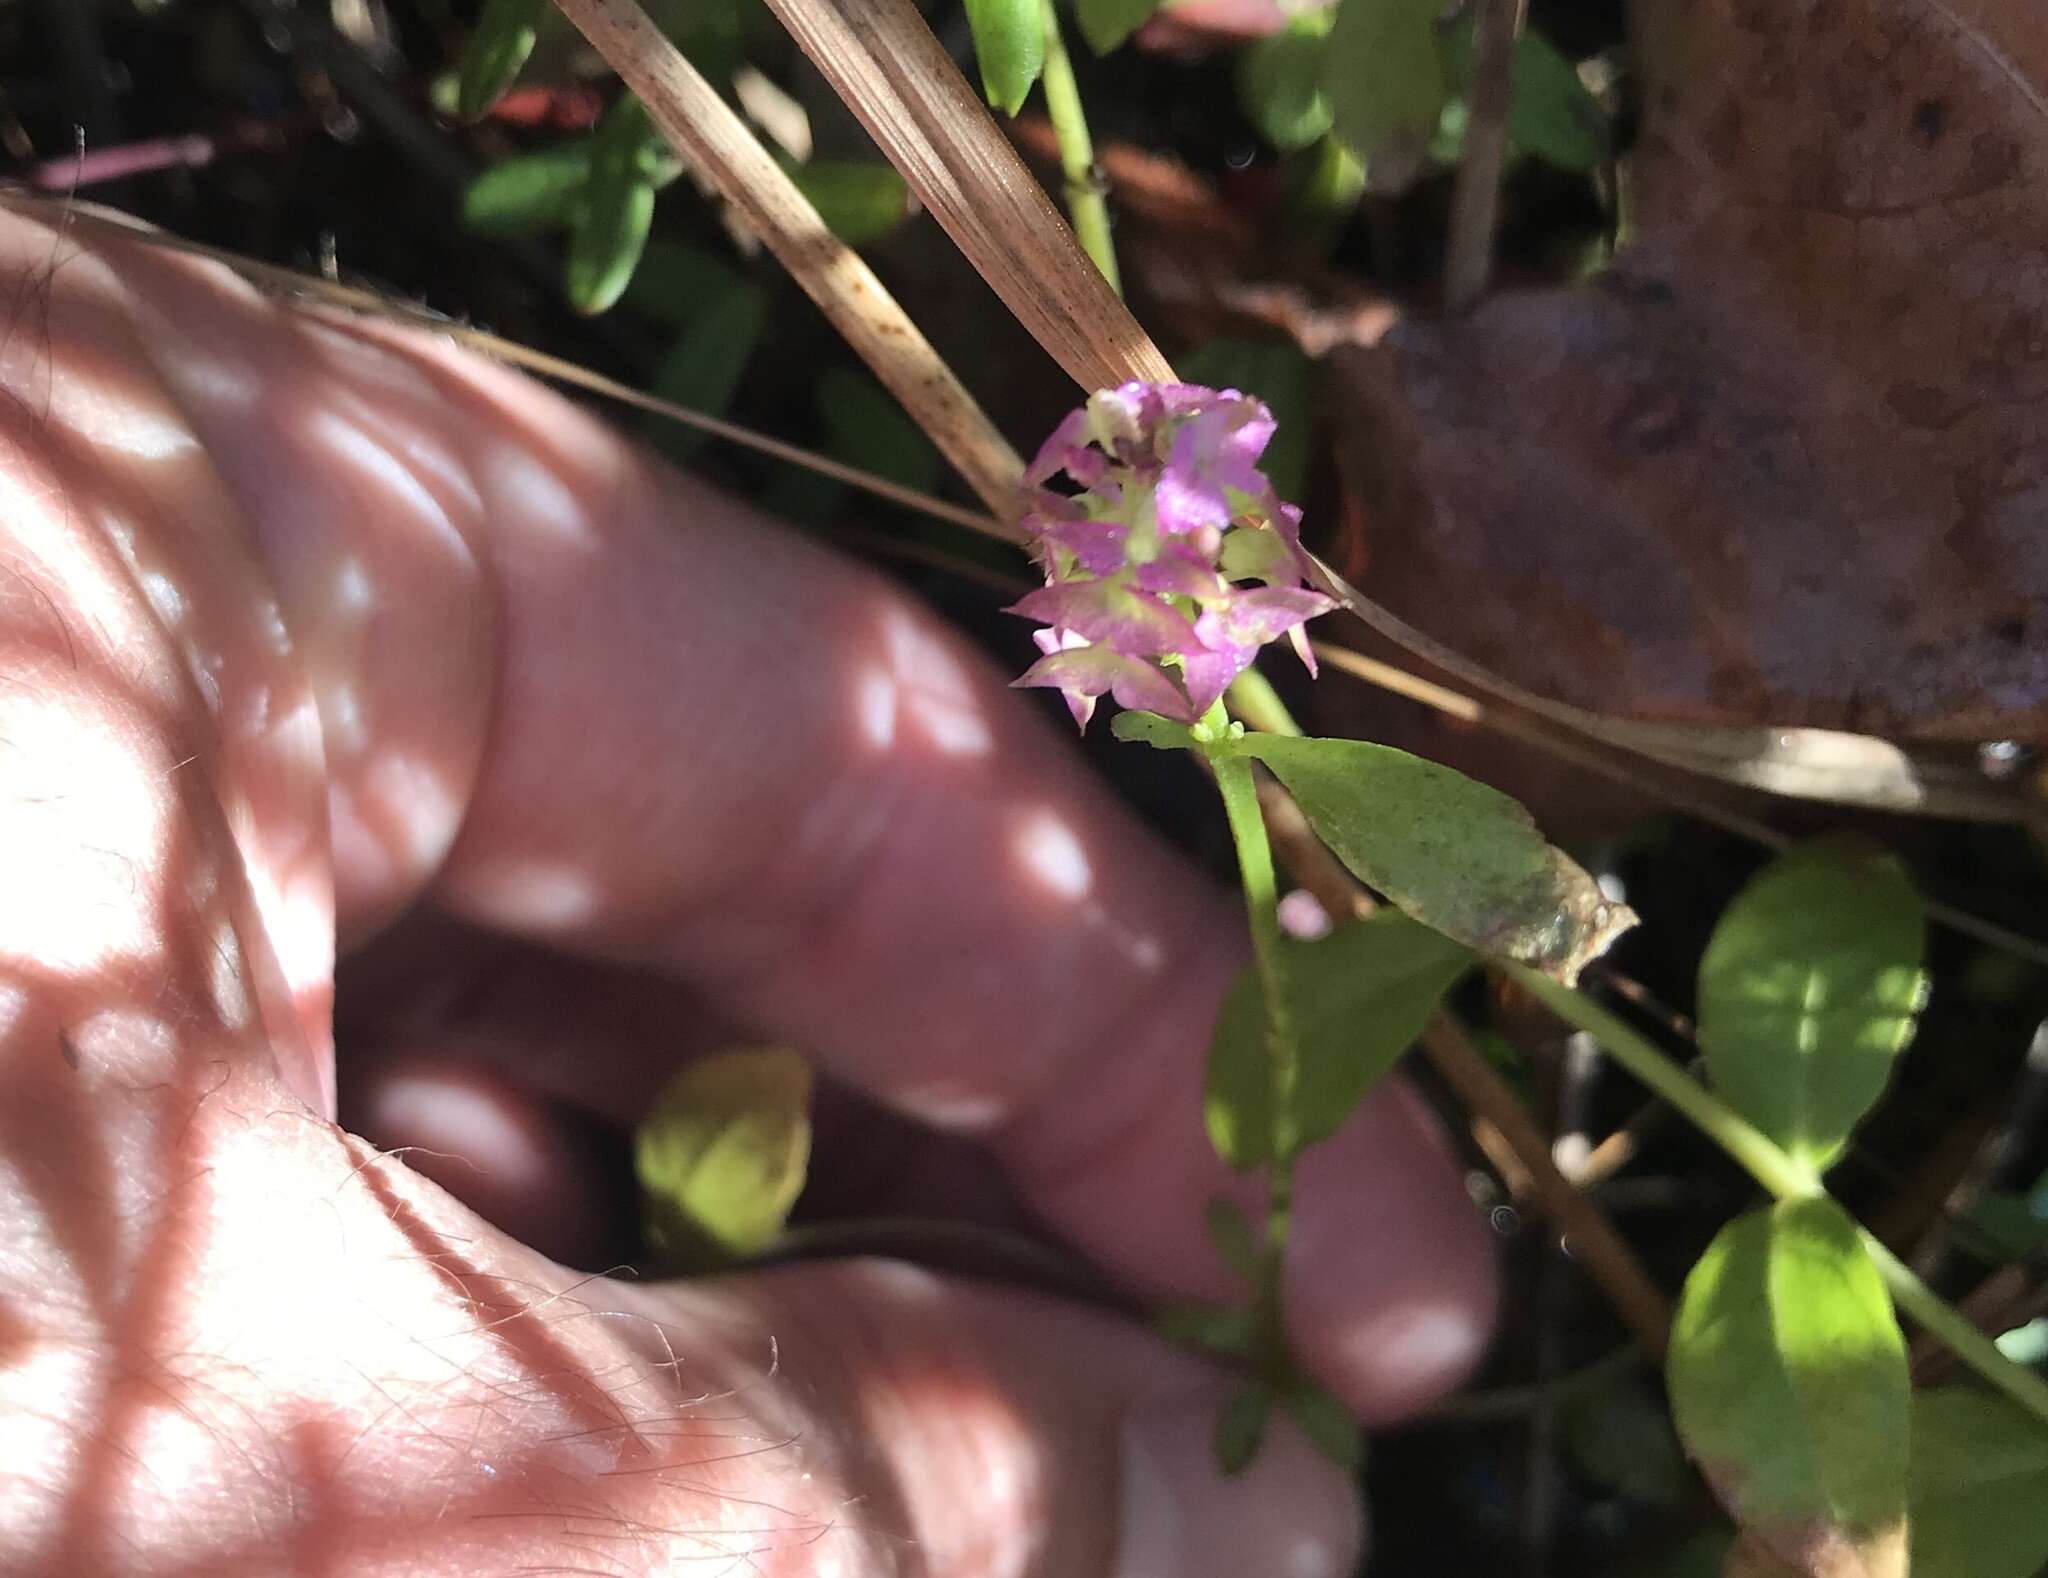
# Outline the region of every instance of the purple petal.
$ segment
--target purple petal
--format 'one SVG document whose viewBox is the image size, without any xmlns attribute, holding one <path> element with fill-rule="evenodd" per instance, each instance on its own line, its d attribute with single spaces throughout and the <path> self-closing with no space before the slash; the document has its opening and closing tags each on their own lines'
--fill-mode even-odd
<svg viewBox="0 0 2048 1578">
<path fill-rule="evenodd" d="M 1183 660 L 1183 677 L 1189 702 L 1198 718 L 1216 702 L 1234 679 L 1251 664 L 1258 649 L 1253 645 L 1237 646 L 1227 644 Z"/>
<path fill-rule="evenodd" d="M 1297 588 L 1267 587 L 1237 590 L 1223 606 L 1206 609 L 1196 621 L 1196 633 L 1210 650 L 1262 646 L 1336 606 L 1333 600 L 1319 593 Z"/>
<path fill-rule="evenodd" d="M 1085 449 L 1088 441 L 1088 415 L 1085 408 L 1071 412 L 1063 418 L 1043 444 L 1023 475 L 1026 485 L 1041 486 L 1058 472 L 1068 468 L 1070 458 L 1076 451 Z"/>
<path fill-rule="evenodd" d="M 1163 419 L 1163 409 L 1155 386 L 1132 380 L 1111 390 L 1098 391 L 1089 397 L 1086 408 L 1090 433 L 1104 450 L 1128 464 L 1156 461 L 1154 436 Z"/>
<path fill-rule="evenodd" d="M 1169 465 L 1158 479 L 1155 495 L 1158 522 L 1162 531 L 1171 534 L 1183 534 L 1209 528 L 1220 529 L 1229 523 L 1230 516 L 1228 501 L 1220 485 L 1208 474 L 1196 469 Z"/>
<path fill-rule="evenodd" d="M 1123 568 L 1125 563 L 1125 545 L 1130 529 L 1119 523 L 1084 518 L 1045 521 L 1036 529 L 1040 542 L 1053 544 L 1069 553 L 1083 569 L 1096 576 L 1109 575 Z"/>
<path fill-rule="evenodd" d="M 1133 570 L 1132 582 L 1143 590 L 1159 595 L 1188 597 L 1205 604 L 1226 598 L 1232 590 L 1213 567 L 1213 559 L 1196 554 L 1172 551 L 1178 545 L 1170 539 L 1160 557 Z"/>
<path fill-rule="evenodd" d="M 1125 708 L 1158 712 L 1190 723 L 1196 715 L 1189 712 L 1187 698 L 1159 668 L 1099 647 L 1090 646 L 1057 652 L 1042 658 L 1012 683 L 1016 688 L 1056 688 L 1062 691 L 1078 724 L 1084 728 L 1095 698 L 1107 693 Z"/>
<path fill-rule="evenodd" d="M 1156 598 L 1111 580 L 1049 585 L 1028 594 L 1007 610 L 1080 635 L 1131 657 L 1144 658 L 1162 654 L 1199 652 L 1204 647 L 1189 619 Z"/>
<path fill-rule="evenodd" d="M 1275 423 L 1265 405 L 1253 400 L 1236 397 L 1221 399 L 1184 422 L 1176 432 L 1168 469 L 1199 471 L 1220 486 L 1226 485 L 1259 498 L 1270 493 L 1270 486 L 1255 465 L 1274 432 Z"/>
<path fill-rule="evenodd" d="M 1318 675 L 1318 663 L 1303 623 L 1287 631 L 1289 642 L 1312 679 Z"/>
</svg>

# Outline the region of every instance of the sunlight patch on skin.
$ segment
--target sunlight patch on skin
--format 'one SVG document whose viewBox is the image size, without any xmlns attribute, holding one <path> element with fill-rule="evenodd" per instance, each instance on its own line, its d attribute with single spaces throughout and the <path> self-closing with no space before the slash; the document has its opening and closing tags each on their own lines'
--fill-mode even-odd
<svg viewBox="0 0 2048 1578">
<path fill-rule="evenodd" d="M 33 1572 L 38 1554 L 58 1538 L 65 1501 L 61 1488 L 75 1475 L 84 1446 L 76 1423 L 98 1389 L 100 1361 L 89 1341 L 55 1340 L 30 1344 L 0 1367 L 0 1569 Z"/>
<path fill-rule="evenodd" d="M 161 571 L 146 570 L 138 577 L 142 592 L 152 610 L 168 630 L 176 630 L 183 622 L 188 611 L 188 606 L 183 594 L 171 577 Z"/>
<path fill-rule="evenodd" d="M 891 610 L 883 618 L 882 637 L 897 695 L 896 710 L 939 755 L 966 758 L 986 755 L 994 746 L 991 732 L 976 697 L 974 681 L 947 640 L 901 611 Z"/>
<path fill-rule="evenodd" d="M 368 745 L 369 732 L 364 718 L 357 688 L 348 679 L 335 679 L 318 687 L 318 709 L 324 724 L 324 739 L 336 760 L 346 760 L 360 756 Z"/>
<path fill-rule="evenodd" d="M 119 1070 L 119 1079 L 130 1085 L 159 1085 L 170 1079 L 175 1070 L 178 1045 L 170 1026 L 163 1019 L 137 1010 L 116 1008 L 99 1011 L 69 1030 L 69 1039 L 83 1074 L 109 1067 Z"/>
<path fill-rule="evenodd" d="M 75 519 L 73 502 L 39 488 L 16 468 L 0 467 L 0 514 L 8 550 L 0 566 L 0 620 L 20 619 L 24 631 L 58 642 L 59 651 L 43 654 L 40 665 L 8 656 L 0 671 L 17 680 L 56 660 L 74 668 L 87 652 L 156 654 L 163 641 L 155 622 L 117 575 L 111 575 Z M 124 680 L 147 701 L 167 709 L 179 702 L 181 686 L 171 664 L 152 660 L 123 664 Z M 104 527 L 114 518 L 102 510 L 99 523 Z"/>
<path fill-rule="evenodd" d="M 464 808 L 440 771 L 420 759 L 392 750 L 380 751 L 359 776 L 358 795 L 378 801 L 384 825 L 403 834 L 403 851 L 419 867 L 438 865 L 457 829 Z"/>
<path fill-rule="evenodd" d="M 1092 888 L 1093 872 L 1089 857 L 1069 824 L 1049 811 L 1036 810 L 1025 814 L 1013 837 L 1013 850 L 1026 876 L 1043 890 L 1060 899 L 1077 900 L 1084 898 Z"/>
<path fill-rule="evenodd" d="M 37 895 L 34 904 L 0 904 L 0 958 L 32 959 L 46 972 L 83 975 L 154 953 L 161 944 L 146 896 L 171 834 L 171 807 L 163 763 L 147 764 L 142 758 L 155 754 L 142 737 L 130 709 L 103 705 L 90 695 L 0 693 L 0 867 L 13 891 Z"/>
<path fill-rule="evenodd" d="M 283 658 L 290 656 L 293 650 L 293 642 L 281 608 L 275 600 L 266 598 L 253 612 L 265 648 L 272 656 Z"/>
<path fill-rule="evenodd" d="M 168 413 L 147 411 L 126 404 L 106 410 L 105 419 L 83 424 L 74 419 L 71 425 L 96 446 L 140 462 L 160 462 L 196 449 L 197 441 L 178 417 Z"/>
<path fill-rule="evenodd" d="M 553 470 L 522 448 L 499 443 L 488 450 L 484 462 L 486 495 L 495 502 L 499 510 L 512 512 L 505 521 L 514 527 L 565 542 L 588 545 L 596 539 L 589 519 L 571 489 Z"/>
<path fill-rule="evenodd" d="M 240 939 L 230 919 L 223 917 L 216 922 L 211 946 L 208 953 L 208 985 L 213 1007 L 223 1027 L 233 1033 L 246 1029 L 253 1022 L 253 1007 L 246 980 L 246 971 Z"/>
<path fill-rule="evenodd" d="M 209 1419 L 205 1391 L 176 1376 L 165 1376 L 156 1395 L 140 1399 L 134 1415 L 123 1421 L 123 1443 L 133 1469 L 117 1478 L 105 1505 L 94 1512 L 121 1546 L 167 1558 L 182 1547 L 203 1562 L 205 1550 L 222 1542 L 224 1531 L 211 1510 L 225 1500 L 233 1506 L 233 1537 L 257 1548 L 283 1549 L 291 1510 L 289 1493 L 283 1483 L 262 1486 L 270 1494 L 256 1494 L 251 1478 L 284 1480 L 283 1462 L 265 1463 L 272 1454 L 260 1440 L 248 1444 L 256 1449 L 256 1460 L 224 1461 L 225 1426 L 239 1422 L 240 1404 L 230 1403 L 228 1420 Z"/>
<path fill-rule="evenodd" d="M 896 732 L 897 692 L 895 682 L 889 674 L 878 669 L 870 668 L 860 671 L 855 680 L 855 709 L 862 737 L 869 746 L 878 751 L 885 751 L 893 744 Z"/>
<path fill-rule="evenodd" d="M 29 1002 L 29 997 L 25 988 L 0 980 L 0 1042 L 4 1042 L 23 1018 Z"/>
<path fill-rule="evenodd" d="M 196 405 L 214 407 L 224 416 L 240 415 L 252 409 L 263 390 L 261 378 L 245 362 L 209 355 L 199 343 L 187 336 L 180 336 L 177 351 L 177 385 L 181 394 Z"/>
<path fill-rule="evenodd" d="M 1009 1117 L 1008 1105 L 1004 1101 L 976 1088 L 959 1086 L 950 1081 L 908 1087 L 891 1092 L 891 1104 L 931 1126 L 948 1132 L 971 1135 L 991 1132 L 999 1128 Z"/>
<path fill-rule="evenodd" d="M 480 863 L 464 872 L 463 885 L 467 897 L 508 924 L 540 931 L 567 930 L 587 923 L 598 911 L 598 892 L 587 874 L 565 864 L 517 859 Z"/>
<path fill-rule="evenodd" d="M 1334 1367 L 1346 1373 L 1428 1377 L 1433 1385 L 1440 1378 L 1464 1373 L 1474 1363 L 1487 1342 L 1488 1333 L 1468 1306 L 1412 1304 L 1394 1310 L 1369 1323 L 1346 1331 L 1339 1339 Z"/>
<path fill-rule="evenodd" d="M 431 536 L 465 560 L 470 556 L 468 546 L 439 501 L 412 470 L 387 447 L 352 421 L 330 410 L 317 411 L 309 420 L 309 436 L 328 450 L 330 454 L 387 495 L 420 524 L 428 528 Z"/>
<path fill-rule="evenodd" d="M 333 602 L 336 608 L 359 619 L 365 617 L 377 607 L 379 599 L 377 590 L 362 562 L 353 556 L 342 558 L 334 574 Z"/>
<path fill-rule="evenodd" d="M 974 1573 L 979 1578 L 1021 1578 L 1035 1568 L 1041 1551 L 1054 1471 L 1042 1455 L 1048 1444 L 1019 1409 L 1017 1401 L 947 1365 L 898 1363 L 854 1378 L 862 1393 L 862 1408 L 906 1483 L 923 1484 L 923 1492 L 909 1499 L 912 1527 L 906 1531 L 934 1572 Z"/>
</svg>

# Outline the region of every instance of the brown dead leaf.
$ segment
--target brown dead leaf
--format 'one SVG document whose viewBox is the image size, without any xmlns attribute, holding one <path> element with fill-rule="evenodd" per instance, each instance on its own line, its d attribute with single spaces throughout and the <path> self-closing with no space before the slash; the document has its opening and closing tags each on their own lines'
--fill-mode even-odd
<svg viewBox="0 0 2048 1578">
<path fill-rule="evenodd" d="M 1636 36 L 1644 84 L 1644 137 L 1634 160 L 1635 234 L 1616 269 L 1578 288 L 1498 297 L 1462 321 L 1401 321 L 1376 342 L 1334 352 L 1354 516 L 1340 565 L 1367 593 L 1451 648 L 1531 690 L 1594 712 L 1693 722 L 1812 725 L 1917 740 L 2048 739 L 2048 7 L 2037 0 L 1640 0 Z"/>
</svg>

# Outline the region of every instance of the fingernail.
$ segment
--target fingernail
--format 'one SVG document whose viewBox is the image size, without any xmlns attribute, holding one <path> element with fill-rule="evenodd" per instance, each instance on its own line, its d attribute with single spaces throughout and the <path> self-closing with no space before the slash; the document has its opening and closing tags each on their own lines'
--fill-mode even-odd
<svg viewBox="0 0 2048 1578">
<path fill-rule="evenodd" d="M 1287 1421 L 1276 1415 L 1253 1462 L 1239 1474 L 1226 1477 L 1213 1464 L 1210 1441 L 1225 1395 L 1211 1391 L 1140 1405 L 1126 1420 L 1122 1441 L 1121 1532 L 1114 1578 L 1325 1578 L 1348 1578 L 1356 1569 L 1363 1550 L 1364 1526 L 1359 1494 L 1352 1477 L 1332 1465 Z"/>
</svg>

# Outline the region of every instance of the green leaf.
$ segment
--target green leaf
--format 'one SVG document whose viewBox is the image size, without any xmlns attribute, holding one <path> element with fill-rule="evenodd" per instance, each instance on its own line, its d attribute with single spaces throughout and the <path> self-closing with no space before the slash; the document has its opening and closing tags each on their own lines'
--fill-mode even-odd
<svg viewBox="0 0 2048 1578">
<path fill-rule="evenodd" d="M 810 1148 L 812 1075 L 808 1062 L 791 1048 L 782 1046 L 721 1052 L 691 1063 L 667 1083 L 635 1133 L 635 1168 L 648 1213 L 650 1240 L 666 1254 L 701 1268 L 757 1253 L 777 1237 L 804 1184 Z"/>
<path fill-rule="evenodd" d="M 1912 1578 L 2034 1578 L 2048 1562 L 2048 1427 L 2006 1399 L 1985 1392 L 1955 1388 L 1921 1392 L 1913 1398 L 1910 1488 Z"/>
<path fill-rule="evenodd" d="M 820 376 L 817 397 L 825 432 L 826 453 L 911 488 L 930 491 L 938 482 L 944 464 L 932 442 L 891 393 L 870 376 L 846 366 L 834 366 Z"/>
<path fill-rule="evenodd" d="M 1714 1083 L 1733 1105 L 1794 1157 L 1819 1168 L 1838 1155 L 1854 1126 L 1883 1091 L 1897 1053 L 1910 1041 L 1926 991 L 1923 905 L 1897 860 L 1871 846 L 1826 842 L 1800 847 L 1778 858 L 1743 889 L 1717 924 L 1699 969 L 1698 1038 Z"/>
<path fill-rule="evenodd" d="M 1355 1472 L 1363 1466 L 1365 1453 L 1362 1427 L 1354 1414 L 1331 1394 L 1320 1387 L 1304 1382 L 1290 1388 L 1284 1396 L 1283 1403 L 1289 1415 L 1312 1443 L 1337 1466 L 1349 1472 Z"/>
<path fill-rule="evenodd" d="M 1196 1301 L 1172 1301 L 1161 1307 L 1154 1316 L 1156 1328 L 1171 1340 L 1218 1354 L 1240 1357 L 1247 1355 L 1252 1347 L 1257 1328 L 1255 1312 L 1247 1306 L 1220 1305 Z"/>
<path fill-rule="evenodd" d="M 1283 961 L 1300 1049 L 1294 1129 L 1303 1147 L 1330 1137 L 1416 1038 L 1450 985 L 1473 963 L 1466 950 L 1393 909 L 1311 941 L 1287 941 Z M 1239 973 L 1219 1013 L 1211 1045 L 1204 1092 L 1204 1121 L 1217 1154 L 1235 1169 L 1248 1170 L 1272 1160 L 1273 1132 L 1265 998 L 1257 972 L 1249 967 Z"/>
<path fill-rule="evenodd" d="M 1160 8 L 1162 0 L 1076 0 L 1076 20 L 1080 31 L 1096 55 L 1107 54 L 1118 47 Z"/>
<path fill-rule="evenodd" d="M 966 12 L 989 105 L 1013 117 L 1020 109 L 1043 68 L 1045 49 L 1045 22 L 1041 0 L 966 0 Z"/>
<path fill-rule="evenodd" d="M 1190 726 L 1154 713 L 1133 709 L 1118 712 L 1111 720 L 1112 735 L 1121 740 L 1146 743 L 1159 750 L 1182 750 L 1192 748 L 1195 743 Z"/>
<path fill-rule="evenodd" d="M 765 290 L 750 282 L 742 281 L 703 300 L 697 319 L 680 335 L 649 378 L 649 392 L 681 406 L 715 416 L 725 414 L 753 356 L 765 326 L 768 299 Z M 704 432 L 665 422 L 653 430 L 663 452 L 682 463 L 694 456 L 708 437 Z"/>
<path fill-rule="evenodd" d="M 638 264 L 649 235 L 655 201 L 655 186 L 651 169 L 659 143 L 650 118 L 638 99 L 627 95 L 608 111 L 592 139 L 590 177 L 584 203 L 572 234 L 567 267 L 567 291 L 571 304 L 580 312 L 593 315 L 610 309 L 624 292 Z"/>
<path fill-rule="evenodd" d="M 1736 1520 L 1788 1561 L 1828 1548 L 1863 1563 L 1834 1570 L 1897 1578 L 1905 1575 L 1909 1382 L 1904 1343 L 1879 1273 L 1863 1248 L 1856 1226 L 1832 1200 L 1812 1196 L 1740 1217 L 1720 1232 L 1687 1279 L 1674 1324 L 1666 1372 L 1675 1423 L 1687 1448 Z"/>
<path fill-rule="evenodd" d="M 622 302 L 631 308 L 678 329 L 687 329 L 703 318 L 709 302 L 746 284 L 746 276 L 724 258 L 702 247 L 656 239 L 648 244 Z"/>
<path fill-rule="evenodd" d="M 1248 1466 L 1264 1437 L 1273 1401 L 1272 1393 L 1262 1383 L 1252 1382 L 1233 1395 L 1220 1413 L 1212 1438 L 1212 1456 L 1219 1470 L 1226 1475 L 1234 1475 Z"/>
<path fill-rule="evenodd" d="M 1338 136 L 1369 163 L 1375 186 L 1392 189 L 1406 184 L 1418 168 L 1436 130 L 1448 88 L 1445 69 L 1436 34 L 1440 0 L 1349 0 L 1338 8 L 1327 42 L 1320 83 Z"/>
<path fill-rule="evenodd" d="M 1260 759 L 1285 784 L 1316 831 L 1350 870 L 1416 919 L 1481 952 L 1518 960 L 1557 976 L 1567 984 L 1636 919 L 1626 906 L 1610 903 L 1583 869 L 1543 839 L 1526 810 L 1506 796 L 1451 769 L 1392 748 L 1364 741 L 1252 735 L 1216 748 L 1238 750 Z"/>
<path fill-rule="evenodd" d="M 1221 1197 L 1211 1198 L 1205 1209 L 1205 1225 L 1211 1242 L 1227 1266 L 1236 1274 L 1247 1281 L 1255 1282 L 1258 1278 L 1261 1256 L 1256 1234 L 1242 1209 L 1234 1202 Z"/>
<path fill-rule="evenodd" d="M 1723 1527 L 1704 1531 L 1689 1540 L 1657 1565 L 1647 1569 L 1633 1570 L 1634 1578 L 1728 1578 L 1728 1565 L 1735 1536 L 1732 1530 Z"/>
<path fill-rule="evenodd" d="M 1236 388 L 1263 400 L 1278 423 L 1261 463 L 1264 470 L 1284 499 L 1301 498 L 1307 473 L 1312 422 L 1311 403 L 1312 366 L 1304 352 L 1292 341 L 1223 338 L 1206 342 L 1179 360 L 1180 373 L 1188 381 L 1218 388 Z"/>
<path fill-rule="evenodd" d="M 1580 79 L 1575 64 L 1540 34 L 1526 31 L 1517 41 L 1513 66 L 1513 97 L 1508 130 L 1512 148 L 1563 169 L 1589 171 L 1610 156 L 1611 134 L 1606 112 Z M 1442 36 L 1446 66 L 1456 94 L 1447 104 L 1432 153 L 1449 163 L 1460 158 L 1469 111 L 1463 97 L 1469 88 L 1472 74 L 1472 23 L 1465 18 Z"/>
<path fill-rule="evenodd" d="M 1562 1422 L 1564 1442 L 1575 1468 L 1590 1484 L 1646 1507 L 1673 1507 L 1693 1483 L 1663 1400 L 1639 1375 L 1630 1374 L 1566 1401 Z"/>
<path fill-rule="evenodd" d="M 1300 223 L 1327 233 L 1354 214 L 1367 188 L 1364 164 L 1334 136 L 1325 136 L 1299 164 L 1290 187 L 1289 207 Z"/>
<path fill-rule="evenodd" d="M 1539 33 L 1525 32 L 1517 42 L 1514 64 L 1514 95 L 1509 124 L 1510 139 L 1520 150 L 1562 169 L 1590 170 L 1608 158 L 1611 150 L 1610 128 L 1604 110 L 1579 77 L 1575 64 Z"/>
<path fill-rule="evenodd" d="M 805 164 L 788 166 L 789 177 L 811 202 L 830 230 L 849 246 L 860 248 L 881 238 L 909 214 L 909 190 L 903 177 L 888 164 L 863 161 L 814 159 Z"/>
<path fill-rule="evenodd" d="M 458 74 L 456 110 L 460 119 L 473 122 L 482 119 L 513 85 L 534 48 L 545 0 L 488 0 L 467 46 Z"/>
<path fill-rule="evenodd" d="M 1327 10 L 1300 13 L 1283 28 L 1252 44 L 1238 56 L 1236 78 L 1240 102 L 1251 124 L 1275 147 L 1287 152 L 1307 147 L 1331 129 L 1332 114 L 1320 84 L 1331 17 Z"/>
<path fill-rule="evenodd" d="M 2031 1196 L 2007 1191 L 1988 1192 L 1971 1205 L 1958 1238 L 1960 1245 L 1995 1263 L 2018 1259 L 2048 1246 L 2048 1197 L 2038 1187 Z"/>
<path fill-rule="evenodd" d="M 461 218 L 466 227 L 487 234 L 527 233 L 571 224 L 591 170 L 591 139 L 584 138 L 548 149 L 504 160 L 479 173 L 467 186 L 461 198 Z"/>
</svg>

